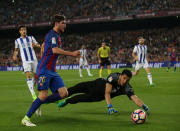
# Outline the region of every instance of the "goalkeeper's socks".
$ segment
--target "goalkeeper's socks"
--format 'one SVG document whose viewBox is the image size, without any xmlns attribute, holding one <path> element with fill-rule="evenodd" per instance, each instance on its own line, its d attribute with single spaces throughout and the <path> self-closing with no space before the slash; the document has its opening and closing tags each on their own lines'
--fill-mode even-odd
<svg viewBox="0 0 180 131">
<path fill-rule="evenodd" d="M 174 72 L 176 72 L 176 67 L 174 67 Z"/>
<path fill-rule="evenodd" d="M 35 111 L 39 108 L 42 103 L 42 102 L 37 96 L 37 98 L 32 104 L 27 114 L 25 114 L 29 117 L 27 118 L 31 118 L 31 117 Z"/>
<path fill-rule="evenodd" d="M 48 104 L 46 103 L 52 103 L 61 99 L 61 98 L 58 92 L 54 93 L 52 95 L 48 96 L 44 102 L 44 103 Z"/>
</svg>

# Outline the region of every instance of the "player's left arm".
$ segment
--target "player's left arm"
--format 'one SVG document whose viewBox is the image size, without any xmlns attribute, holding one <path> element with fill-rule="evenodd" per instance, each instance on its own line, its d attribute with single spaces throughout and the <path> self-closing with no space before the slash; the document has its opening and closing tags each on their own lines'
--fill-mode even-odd
<svg viewBox="0 0 180 131">
<path fill-rule="evenodd" d="M 111 96 L 110 95 L 112 91 L 112 85 L 110 83 L 106 83 L 105 97 L 107 105 L 108 105 L 108 115 L 112 114 L 113 113 L 117 113 L 118 111 L 114 109 L 111 103 Z"/>
<path fill-rule="evenodd" d="M 109 62 L 111 59 L 110 47 L 108 48 L 108 52 Z"/>
<path fill-rule="evenodd" d="M 146 111 L 148 115 L 150 114 L 150 110 L 148 106 L 144 104 L 144 102 L 139 98 L 135 95 L 131 95 L 130 97 L 133 102 L 138 106 L 142 108 Z"/>
<path fill-rule="evenodd" d="M 38 43 L 34 37 L 32 36 L 31 35 L 32 43 L 32 47 L 35 48 L 41 48 L 40 44 L 38 44 Z"/>
</svg>

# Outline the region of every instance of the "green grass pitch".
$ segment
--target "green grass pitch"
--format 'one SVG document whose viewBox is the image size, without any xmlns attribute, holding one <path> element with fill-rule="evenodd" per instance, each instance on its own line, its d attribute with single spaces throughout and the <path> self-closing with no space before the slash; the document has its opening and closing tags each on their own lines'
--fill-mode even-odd
<svg viewBox="0 0 180 131">
<path fill-rule="evenodd" d="M 167 73 L 165 68 L 161 68 L 159 69 L 151 69 L 153 80 L 156 86 L 154 87 L 149 87 L 149 85 L 145 71 L 141 69 L 138 76 L 133 77 L 130 83 L 133 87 L 136 95 L 143 100 L 145 104 L 149 106 L 151 110 L 151 115 L 147 118 L 145 123 L 140 125 L 134 124 L 131 120 L 131 114 L 134 110 L 139 108 L 133 102 L 129 100 L 127 96 L 120 96 L 113 99 L 112 102 L 113 105 L 120 113 L 109 116 L 107 114 L 107 106 L 105 101 L 98 102 L 94 103 L 81 103 L 73 105 L 69 105 L 59 110 L 56 103 L 46 105 L 42 105 L 42 117 L 33 116 L 31 120 L 38 126 L 33 128 L 27 127 L 23 127 L 21 124 L 21 120 L 24 116 L 28 110 L 32 102 L 32 99 L 28 88 L 26 83 L 25 74 L 22 74 L 22 72 L 0 72 L 0 131 L 102 131 L 162 131 L 180 131 L 180 72 L 179 67 L 175 73 L 171 71 Z M 69 87 L 77 83 L 84 81 L 92 80 L 98 78 L 98 70 L 90 70 L 94 76 L 92 77 L 87 76 L 86 70 L 83 70 L 83 78 L 79 78 L 78 70 L 61 70 L 57 72 L 62 76 L 62 77 L 67 87 Z M 107 75 L 107 70 L 103 70 L 103 76 L 106 77 Z M 112 72 L 122 71 L 122 69 L 113 69 Z"/>
</svg>

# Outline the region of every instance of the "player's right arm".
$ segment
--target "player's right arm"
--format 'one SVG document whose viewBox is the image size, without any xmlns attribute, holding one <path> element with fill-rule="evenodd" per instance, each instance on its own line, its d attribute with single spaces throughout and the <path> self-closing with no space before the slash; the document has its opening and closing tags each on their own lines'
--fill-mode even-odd
<svg viewBox="0 0 180 131">
<path fill-rule="evenodd" d="M 71 56 L 75 56 L 75 57 L 80 55 L 80 51 L 79 50 L 71 52 L 70 51 L 66 51 L 58 47 L 58 42 L 59 42 L 57 37 L 53 35 L 53 36 L 50 37 L 50 41 L 52 49 L 53 54 L 66 55 Z"/>
<path fill-rule="evenodd" d="M 13 55 L 13 61 L 18 61 L 17 55 L 18 55 L 19 50 L 19 46 L 17 40 L 15 40 L 15 47 Z"/>
<path fill-rule="evenodd" d="M 135 46 L 133 50 L 132 55 L 134 59 L 134 60 L 138 61 L 137 52 L 137 46 Z"/>
<path fill-rule="evenodd" d="M 13 56 L 13 61 L 18 61 L 17 54 L 18 56 L 19 49 L 17 48 L 15 48 Z"/>
<path fill-rule="evenodd" d="M 80 54 L 79 50 L 71 52 L 69 51 L 65 51 L 62 49 L 57 47 L 53 47 L 55 48 L 52 48 L 53 54 L 67 55 L 70 56 L 75 56 L 75 57 L 79 55 Z"/>
<path fill-rule="evenodd" d="M 41 58 L 42 58 L 44 51 L 45 42 L 43 42 L 41 46 Z"/>
<path fill-rule="evenodd" d="M 106 85 L 105 94 L 105 99 L 108 106 L 108 115 L 112 114 L 113 113 L 117 113 L 118 111 L 114 109 L 111 103 L 111 98 L 112 86 L 113 78 L 110 74 L 110 76 L 108 76 Z"/>
</svg>

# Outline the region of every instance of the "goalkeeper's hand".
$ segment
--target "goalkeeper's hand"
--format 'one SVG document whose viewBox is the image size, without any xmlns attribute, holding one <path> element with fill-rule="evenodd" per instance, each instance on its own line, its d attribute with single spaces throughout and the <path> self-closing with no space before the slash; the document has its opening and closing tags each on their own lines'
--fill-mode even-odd
<svg viewBox="0 0 180 131">
<path fill-rule="evenodd" d="M 118 113 L 118 111 L 113 108 L 112 104 L 108 104 L 108 115 L 115 113 Z"/>
<path fill-rule="evenodd" d="M 142 108 L 145 110 L 147 115 L 149 116 L 150 114 L 150 109 L 147 105 L 143 104 Z"/>
</svg>

